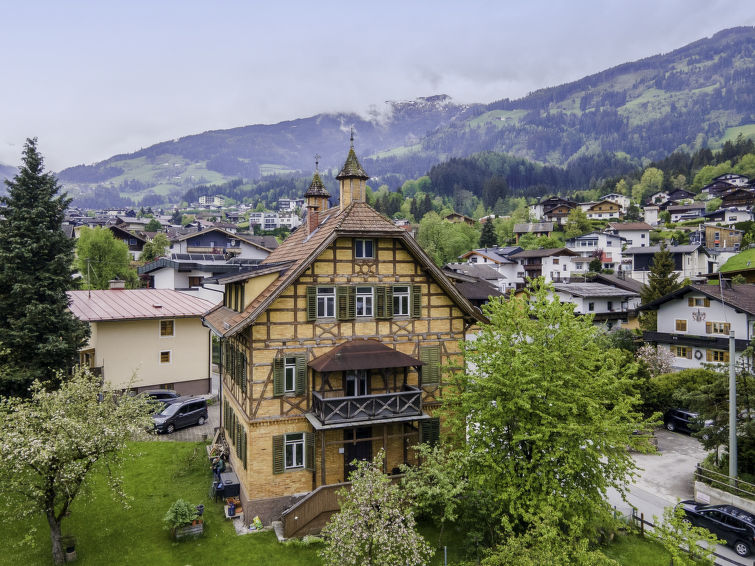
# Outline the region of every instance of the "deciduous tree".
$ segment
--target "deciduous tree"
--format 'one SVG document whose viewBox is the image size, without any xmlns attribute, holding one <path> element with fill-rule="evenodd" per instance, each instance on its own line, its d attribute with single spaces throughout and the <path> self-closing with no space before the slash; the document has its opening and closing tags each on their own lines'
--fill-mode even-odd
<svg viewBox="0 0 755 566">
<path fill-rule="evenodd" d="M 537 279 L 532 289 L 512 298 L 492 300 L 482 308 L 490 323 L 482 324 L 474 340 L 463 343 L 468 371 L 456 376 L 455 389 L 445 394 L 449 422 L 458 439 L 465 439 L 470 459 L 470 481 L 475 485 L 496 485 L 495 502 L 501 523 L 516 534 L 526 531 L 532 518 L 542 515 L 546 508 L 558 527 L 568 525 L 577 532 L 588 529 L 588 521 L 608 515 L 605 493 L 610 487 L 625 492 L 636 468 L 626 448 L 649 449 L 646 438 L 632 433 L 651 428 L 636 409 L 641 401 L 633 391 L 632 376 L 637 368 L 618 350 L 604 349 L 598 337 L 599 329 L 584 317 L 575 316 L 573 303 L 561 304 L 550 288 Z"/>
<path fill-rule="evenodd" d="M 128 287 L 132 288 L 137 285 L 137 278 L 136 271 L 130 265 L 131 257 L 126 243 L 115 238 L 109 229 L 100 227 L 91 228 L 83 227 L 76 244 L 77 250 L 77 256 L 76 265 L 84 280 L 85 287 L 89 289 L 107 289 L 111 279 L 124 279 Z"/>
<path fill-rule="evenodd" d="M 685 520 L 685 513 L 681 507 L 669 507 L 665 507 L 662 522 L 657 516 L 653 516 L 653 521 L 656 526 L 652 531 L 648 531 L 651 537 L 658 541 L 671 556 L 671 566 L 690 566 L 711 565 L 715 563 L 713 555 L 717 544 L 724 544 L 714 534 L 702 527 L 693 526 L 689 521 Z M 698 542 L 703 542 L 705 546 L 700 546 Z"/>
<path fill-rule="evenodd" d="M 23 165 L 12 181 L 7 181 L 8 195 L 0 198 L 0 339 L 0 394 L 24 395 L 35 378 L 51 384 L 57 380 L 57 370 L 68 370 L 75 364 L 78 349 L 88 337 L 88 326 L 76 319 L 68 309 L 66 290 L 71 289 L 74 242 L 61 231 L 64 212 L 70 201 L 64 194 L 59 194 L 60 188 L 54 175 L 44 171 L 43 160 L 37 149 L 36 139 L 27 139 L 23 154 Z"/>
<path fill-rule="evenodd" d="M 426 565 L 434 552 L 416 530 L 414 515 L 401 489 L 390 480 L 382 471 L 383 456 L 382 451 L 373 462 L 365 461 L 357 462 L 357 469 L 350 475 L 351 489 L 342 489 L 339 493 L 340 511 L 333 515 L 323 531 L 326 541 L 325 548 L 319 553 L 326 566 L 393 566 L 397 564 L 408 566 Z"/>
<path fill-rule="evenodd" d="M 49 390 L 36 380 L 31 387 L 31 399 L 9 398 L 0 399 L 0 444 L 3 456 L 0 460 L 0 491 L 8 516 L 20 519 L 28 516 L 45 515 L 49 526 L 54 564 L 64 564 L 64 557 L 61 542 L 61 524 L 85 484 L 89 472 L 96 466 L 106 464 L 110 475 L 110 484 L 117 495 L 123 496 L 120 479 L 117 473 L 119 458 L 128 440 L 143 432 L 151 425 L 150 406 L 145 397 L 117 396 L 86 370 L 77 369 L 71 378 L 63 381 L 58 390 Z"/>
<path fill-rule="evenodd" d="M 139 259 L 144 262 L 152 261 L 165 255 L 167 250 L 170 246 L 170 242 L 164 233 L 157 233 L 153 239 L 145 244 Z"/>
<path fill-rule="evenodd" d="M 577 207 L 569 212 L 565 226 L 565 238 L 573 238 L 588 233 L 592 230 L 592 226 L 585 212 L 581 208 Z"/>
</svg>

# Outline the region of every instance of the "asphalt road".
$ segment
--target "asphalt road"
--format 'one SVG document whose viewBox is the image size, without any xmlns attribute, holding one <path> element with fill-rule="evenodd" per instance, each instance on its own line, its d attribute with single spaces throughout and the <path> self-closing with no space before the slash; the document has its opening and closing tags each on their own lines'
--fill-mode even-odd
<svg viewBox="0 0 755 566">
<path fill-rule="evenodd" d="M 658 442 L 658 454 L 634 454 L 633 458 L 640 469 L 627 497 L 628 503 L 621 500 L 619 494 L 614 491 L 609 492 L 608 500 L 617 510 L 625 514 L 631 514 L 631 505 L 637 509 L 637 514 L 644 513 L 644 519 L 655 523 L 654 516 L 661 519 L 665 507 L 674 506 L 679 500 L 692 499 L 694 494 L 694 475 L 695 465 L 705 457 L 706 452 L 695 438 L 679 433 L 672 433 L 665 430 L 657 430 L 656 435 Z M 753 557 L 741 558 L 729 547 L 719 545 L 716 553 L 748 566 L 753 566 Z M 732 564 L 718 557 L 716 563 L 724 566 Z"/>
</svg>

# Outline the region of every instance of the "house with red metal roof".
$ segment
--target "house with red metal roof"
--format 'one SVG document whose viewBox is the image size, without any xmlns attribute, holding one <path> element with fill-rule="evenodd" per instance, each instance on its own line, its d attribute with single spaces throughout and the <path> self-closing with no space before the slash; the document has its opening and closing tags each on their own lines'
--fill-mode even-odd
<svg viewBox="0 0 755 566">
<path fill-rule="evenodd" d="M 211 346 L 209 330 L 202 325 L 201 317 L 215 305 L 211 302 L 173 290 L 163 289 L 144 289 L 126 290 L 116 283 L 107 290 L 81 290 L 68 292 L 69 308 L 77 318 L 90 323 L 91 335 L 87 345 L 80 350 L 80 363 L 100 375 L 115 388 L 126 388 L 134 377 L 133 387 L 137 390 L 161 388 L 174 389 L 181 395 L 210 393 L 210 376 Z"/>
</svg>

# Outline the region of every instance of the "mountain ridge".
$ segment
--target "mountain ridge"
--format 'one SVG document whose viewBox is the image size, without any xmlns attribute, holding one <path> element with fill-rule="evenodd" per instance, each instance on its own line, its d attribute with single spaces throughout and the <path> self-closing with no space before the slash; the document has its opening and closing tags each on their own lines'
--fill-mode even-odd
<svg viewBox="0 0 755 566">
<path fill-rule="evenodd" d="M 661 158 L 677 149 L 693 150 L 702 146 L 719 144 L 738 132 L 755 136 L 755 96 L 749 87 L 755 82 L 755 27 L 741 27 L 724 30 L 671 51 L 622 64 L 562 85 L 538 89 L 516 101 L 504 98 L 488 103 L 458 104 L 445 95 L 433 95 L 409 101 L 392 101 L 386 111 L 368 110 L 366 116 L 355 113 L 327 113 L 270 124 L 256 124 L 209 131 L 159 143 L 129 154 L 120 154 L 95 164 L 71 167 L 60 171 L 60 180 L 73 195 L 97 187 L 108 187 L 122 196 L 151 194 L 173 200 L 192 186 L 219 183 L 236 177 L 255 179 L 272 174 L 308 175 L 313 168 L 315 152 L 323 156 L 320 163 L 325 169 L 340 167 L 350 126 L 357 131 L 357 150 L 371 176 L 400 180 L 424 175 L 434 163 L 483 151 L 507 153 L 546 164 L 563 165 L 582 156 L 607 152 L 645 161 Z"/>
</svg>

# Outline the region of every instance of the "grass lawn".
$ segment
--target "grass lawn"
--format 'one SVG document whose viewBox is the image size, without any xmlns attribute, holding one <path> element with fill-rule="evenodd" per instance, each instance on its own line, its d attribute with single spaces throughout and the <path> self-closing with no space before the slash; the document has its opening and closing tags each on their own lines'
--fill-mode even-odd
<svg viewBox="0 0 755 566">
<path fill-rule="evenodd" d="M 724 265 L 723 264 L 718 271 L 723 272 L 744 269 L 751 267 L 755 267 L 755 248 L 750 248 L 743 251 L 727 260 Z"/>
<path fill-rule="evenodd" d="M 75 502 L 70 517 L 63 522 L 63 532 L 77 537 L 77 564 L 83 566 L 147 564 L 178 566 L 218 564 L 225 566 L 316 566 L 322 563 L 317 556 L 318 546 L 299 543 L 279 544 L 272 531 L 241 536 L 236 535 L 231 522 L 223 517 L 222 505 L 207 498 L 211 477 L 203 443 L 159 442 L 141 442 L 131 444 L 124 466 L 124 488 L 131 498 L 130 509 L 124 509 L 111 497 L 104 474 L 94 473 L 88 490 Z M 49 529 L 41 516 L 32 521 L 4 521 L 3 546 L 5 552 L 0 553 L 0 566 L 51 564 Z M 202 538 L 175 543 L 163 527 L 162 518 L 169 507 L 179 496 L 195 504 L 204 503 L 205 534 Z M 624 566 L 668 564 L 668 558 L 658 545 L 634 536 L 623 536 L 603 551 Z M 437 566 L 443 565 L 443 545 L 447 546 L 449 565 L 464 559 L 464 534 L 449 526 L 431 564 Z M 438 532 L 432 525 L 421 525 L 419 530 L 434 548 L 438 544 Z M 28 535 L 32 544 L 14 546 Z"/>
</svg>

